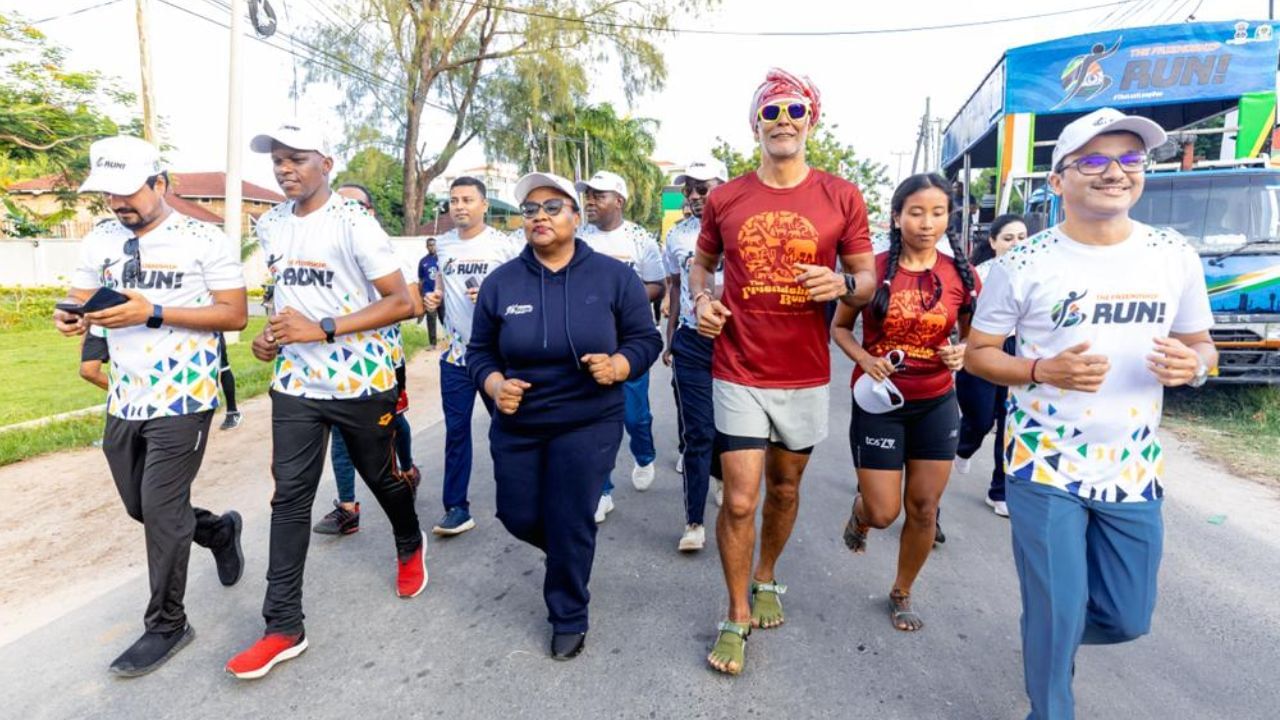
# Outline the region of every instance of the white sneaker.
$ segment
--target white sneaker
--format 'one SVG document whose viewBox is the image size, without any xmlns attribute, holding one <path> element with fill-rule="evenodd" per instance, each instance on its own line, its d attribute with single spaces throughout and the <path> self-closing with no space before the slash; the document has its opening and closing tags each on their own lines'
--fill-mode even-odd
<svg viewBox="0 0 1280 720">
<path fill-rule="evenodd" d="M 954 470 L 960 474 L 967 474 L 971 468 L 971 458 L 962 458 L 957 456 L 954 461 Z"/>
<path fill-rule="evenodd" d="M 989 496 L 985 500 L 986 504 L 993 509 L 994 513 L 998 516 L 1008 518 L 1009 514 L 1006 502 L 993 500 Z"/>
<path fill-rule="evenodd" d="M 723 503 L 723 481 L 718 479 L 713 479 L 713 493 L 715 502 L 718 507 L 722 507 Z"/>
<path fill-rule="evenodd" d="M 684 459 L 682 454 L 679 454 L 675 462 L 675 471 L 678 473 L 683 473 L 684 469 Z"/>
<path fill-rule="evenodd" d="M 705 530 L 704 526 L 697 524 L 689 524 L 686 527 L 678 545 L 678 550 L 682 552 L 691 552 L 703 549 L 705 545 Z"/>
<path fill-rule="evenodd" d="M 634 486 L 637 491 L 646 491 L 652 484 L 655 477 L 655 467 L 653 461 L 646 465 L 638 465 L 634 467 L 631 477 Z"/>
<path fill-rule="evenodd" d="M 597 524 L 603 523 L 606 519 L 608 513 L 613 511 L 615 507 L 611 495 L 602 495 L 598 504 L 594 519 Z"/>
</svg>

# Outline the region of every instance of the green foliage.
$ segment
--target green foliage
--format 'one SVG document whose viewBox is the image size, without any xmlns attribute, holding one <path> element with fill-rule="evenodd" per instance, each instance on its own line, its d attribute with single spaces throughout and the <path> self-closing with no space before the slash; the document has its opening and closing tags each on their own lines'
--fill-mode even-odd
<svg viewBox="0 0 1280 720">
<path fill-rule="evenodd" d="M 60 288 L 44 287 L 27 288 L 23 287 L 0 287 L 0 330 L 42 329 L 51 327 L 54 305 L 66 296 L 66 291 Z"/>
<path fill-rule="evenodd" d="M 615 172 L 626 179 L 630 195 L 625 211 L 626 218 L 654 229 L 661 223 L 661 193 L 665 179 L 652 157 L 656 145 L 655 132 L 659 123 L 651 118 L 621 117 L 610 103 L 575 106 L 567 112 L 544 120 L 547 124 L 544 132 L 535 131 L 535 135 L 552 139 L 553 166 L 544 152 L 540 163 L 529 164 L 525 144 L 505 145 L 496 141 L 487 148 L 498 159 L 517 162 L 524 160 L 527 168 L 539 167 L 572 178 L 578 175 L 585 177 L 601 169 Z"/>
<path fill-rule="evenodd" d="M 119 133 L 124 129 L 100 110 L 105 107 L 133 104 L 134 98 L 96 71 L 78 72 L 65 68 L 65 51 L 17 15 L 0 13 L 0 189 L 15 181 L 53 174 L 61 176 L 59 195 L 63 210 L 46 217 L 37 217 L 15 203 L 5 202 L 0 217 L 10 234 L 22 236 L 42 235 L 49 227 L 74 215 L 75 187 L 88 170 L 88 147 L 95 139 Z"/>
<path fill-rule="evenodd" d="M 104 416 L 99 414 L 84 416 L 54 421 L 42 426 L 0 433 L 0 467 L 48 453 L 66 449 L 85 447 L 102 438 L 105 424 Z M 84 382 L 75 377 L 75 381 Z"/>
<path fill-rule="evenodd" d="M 530 0 L 519 5 L 473 2 L 358 0 L 348 5 L 348 18 L 312 28 L 308 44 L 324 50 L 324 59 L 307 63 L 308 77 L 335 82 L 346 92 L 342 112 L 351 130 L 375 128 L 377 138 L 362 137 L 361 145 L 398 146 L 403 171 L 403 232 L 416 235 L 426 202 L 424 189 L 447 168 L 457 151 L 479 137 L 500 156 L 537 158 L 528 150 L 518 155 L 511 150 L 530 143 L 530 127 L 550 127 L 545 120 L 570 113 L 587 88 L 588 73 L 611 69 L 602 82 L 620 83 L 628 99 L 662 86 L 667 73 L 662 53 L 655 41 L 677 11 L 696 11 L 717 0 Z M 423 119 L 428 106 L 444 110 L 452 118 L 438 132 Z"/>
<path fill-rule="evenodd" d="M 853 145 L 845 145 L 837 136 L 838 124 L 820 124 L 808 137 L 805 150 L 805 158 L 809 166 L 820 169 L 851 181 L 859 186 L 867 205 L 869 214 L 873 218 L 882 217 L 887 210 L 884 194 L 889 185 L 887 168 L 884 164 L 858 158 Z M 718 136 L 716 146 L 712 151 L 713 155 L 725 163 L 731 177 L 735 177 L 755 170 L 761 163 L 761 149 L 757 143 L 749 157 Z"/>
<path fill-rule="evenodd" d="M 378 219 L 390 235 L 402 235 L 404 227 L 404 185 L 403 162 L 376 147 L 366 147 L 351 157 L 346 166 L 335 178 L 334 188 L 346 183 L 355 183 L 363 186 L 369 190 Z"/>
</svg>

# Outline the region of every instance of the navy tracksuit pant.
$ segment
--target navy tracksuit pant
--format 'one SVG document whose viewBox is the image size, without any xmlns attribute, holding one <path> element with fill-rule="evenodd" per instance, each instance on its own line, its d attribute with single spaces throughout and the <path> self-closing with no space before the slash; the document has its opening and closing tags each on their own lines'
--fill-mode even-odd
<svg viewBox="0 0 1280 720">
<path fill-rule="evenodd" d="M 546 552 L 544 597 L 548 610 L 548 619 L 556 633 L 587 632 L 588 626 L 589 581 L 594 558 L 597 528 L 594 517 L 604 482 L 613 468 L 622 437 L 622 421 L 613 420 L 572 427 L 559 426 L 511 428 L 498 421 L 491 424 L 489 437 L 496 487 L 497 517 L 513 536 Z"/>
<path fill-rule="evenodd" d="M 687 524 L 704 524 L 704 511 L 712 467 L 714 437 L 715 433 L 711 367 L 713 340 L 701 336 L 693 329 L 682 326 L 676 330 L 672 340 L 672 367 L 675 380 L 682 437 L 684 464 L 684 493 Z"/>
<path fill-rule="evenodd" d="M 465 366 L 455 365 L 440 359 L 440 387 L 446 428 L 444 473 L 442 499 L 445 510 L 460 507 L 469 512 L 468 490 L 472 467 L 473 450 L 471 428 L 475 399 L 479 395 L 491 417 L 494 411 L 493 403 L 486 393 L 479 392 L 471 379 Z"/>
</svg>

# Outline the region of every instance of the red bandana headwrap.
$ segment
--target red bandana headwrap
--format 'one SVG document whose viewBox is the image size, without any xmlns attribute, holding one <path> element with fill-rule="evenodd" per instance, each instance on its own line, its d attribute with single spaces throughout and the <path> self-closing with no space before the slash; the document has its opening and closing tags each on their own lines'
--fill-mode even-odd
<svg viewBox="0 0 1280 720">
<path fill-rule="evenodd" d="M 810 126 L 816 126 L 820 116 L 820 94 L 817 88 L 807 76 L 797 76 L 778 68 L 771 68 L 768 72 L 765 80 L 755 91 L 750 111 L 749 122 L 754 133 L 759 107 L 781 100 L 792 99 L 809 102 L 811 109 Z"/>
</svg>

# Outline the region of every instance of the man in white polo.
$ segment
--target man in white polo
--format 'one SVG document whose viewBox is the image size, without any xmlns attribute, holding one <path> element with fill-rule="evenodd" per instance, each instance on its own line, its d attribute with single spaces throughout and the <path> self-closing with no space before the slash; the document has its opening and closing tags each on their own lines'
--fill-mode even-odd
<svg viewBox="0 0 1280 720">
<path fill-rule="evenodd" d="M 247 321 L 246 291 L 238 254 L 217 227 L 174 212 L 164 200 L 169 185 L 156 148 L 140 138 L 121 136 L 97 141 L 90 148 L 91 172 L 80 191 L 100 193 L 116 219 L 101 223 L 81 241 L 80 261 L 72 277 L 71 298 L 77 305 L 115 291 L 127 297 L 127 302 L 87 313 L 54 312 L 55 327 L 65 335 L 81 335 L 90 327 L 105 329 L 110 368 L 103 450 L 127 514 L 144 525 L 150 591 L 143 635 L 111 664 L 111 673 L 129 678 L 151 672 L 191 641 L 195 634 L 185 614 L 184 597 L 191 542 L 212 550 L 222 585 L 234 585 L 243 573 L 240 515 L 232 510 L 220 516 L 191 505 L 190 492 L 206 448 L 212 417 L 218 405 L 219 332 L 243 330 Z"/>
<path fill-rule="evenodd" d="M 581 229 L 582 239 L 595 250 L 623 262 L 634 269 L 644 284 L 651 303 L 663 293 L 666 274 L 658 247 L 652 235 L 638 224 L 625 220 L 623 215 L 628 198 L 628 188 L 623 177 L 608 171 L 599 171 L 587 180 L 576 183 L 576 190 L 583 195 L 585 212 L 589 224 Z M 649 377 L 647 373 L 624 384 L 625 415 L 624 425 L 630 438 L 629 447 L 635 462 L 632 474 L 633 485 L 638 491 L 646 490 L 652 484 L 655 474 L 654 462 L 656 454 L 652 433 L 652 416 L 648 397 Z M 598 507 L 595 520 L 602 523 L 615 506 L 612 497 L 613 483 L 609 477 Z"/>
<path fill-rule="evenodd" d="M 1021 623 L 1025 680 L 1033 720 L 1062 720 L 1074 717 L 1072 680 L 1078 645 L 1122 643 L 1148 633 L 1155 604 L 1163 537 L 1162 512 L 1164 457 L 1158 438 L 1164 387 L 1201 386 L 1218 360 L 1209 332 L 1213 322 L 1200 258 L 1179 234 L 1131 220 L 1128 213 L 1141 196 L 1149 150 L 1165 143 L 1166 133 L 1153 121 L 1104 107 L 1065 126 L 1053 151 L 1049 187 L 1061 199 L 1064 221 L 1022 243 L 996 261 L 983 288 L 969 335 L 965 366 L 973 374 L 1010 388 L 1006 438 L 1007 501 L 1023 608 Z M 1009 335 L 1018 337 L 1016 357 L 1001 348 Z"/>
</svg>

